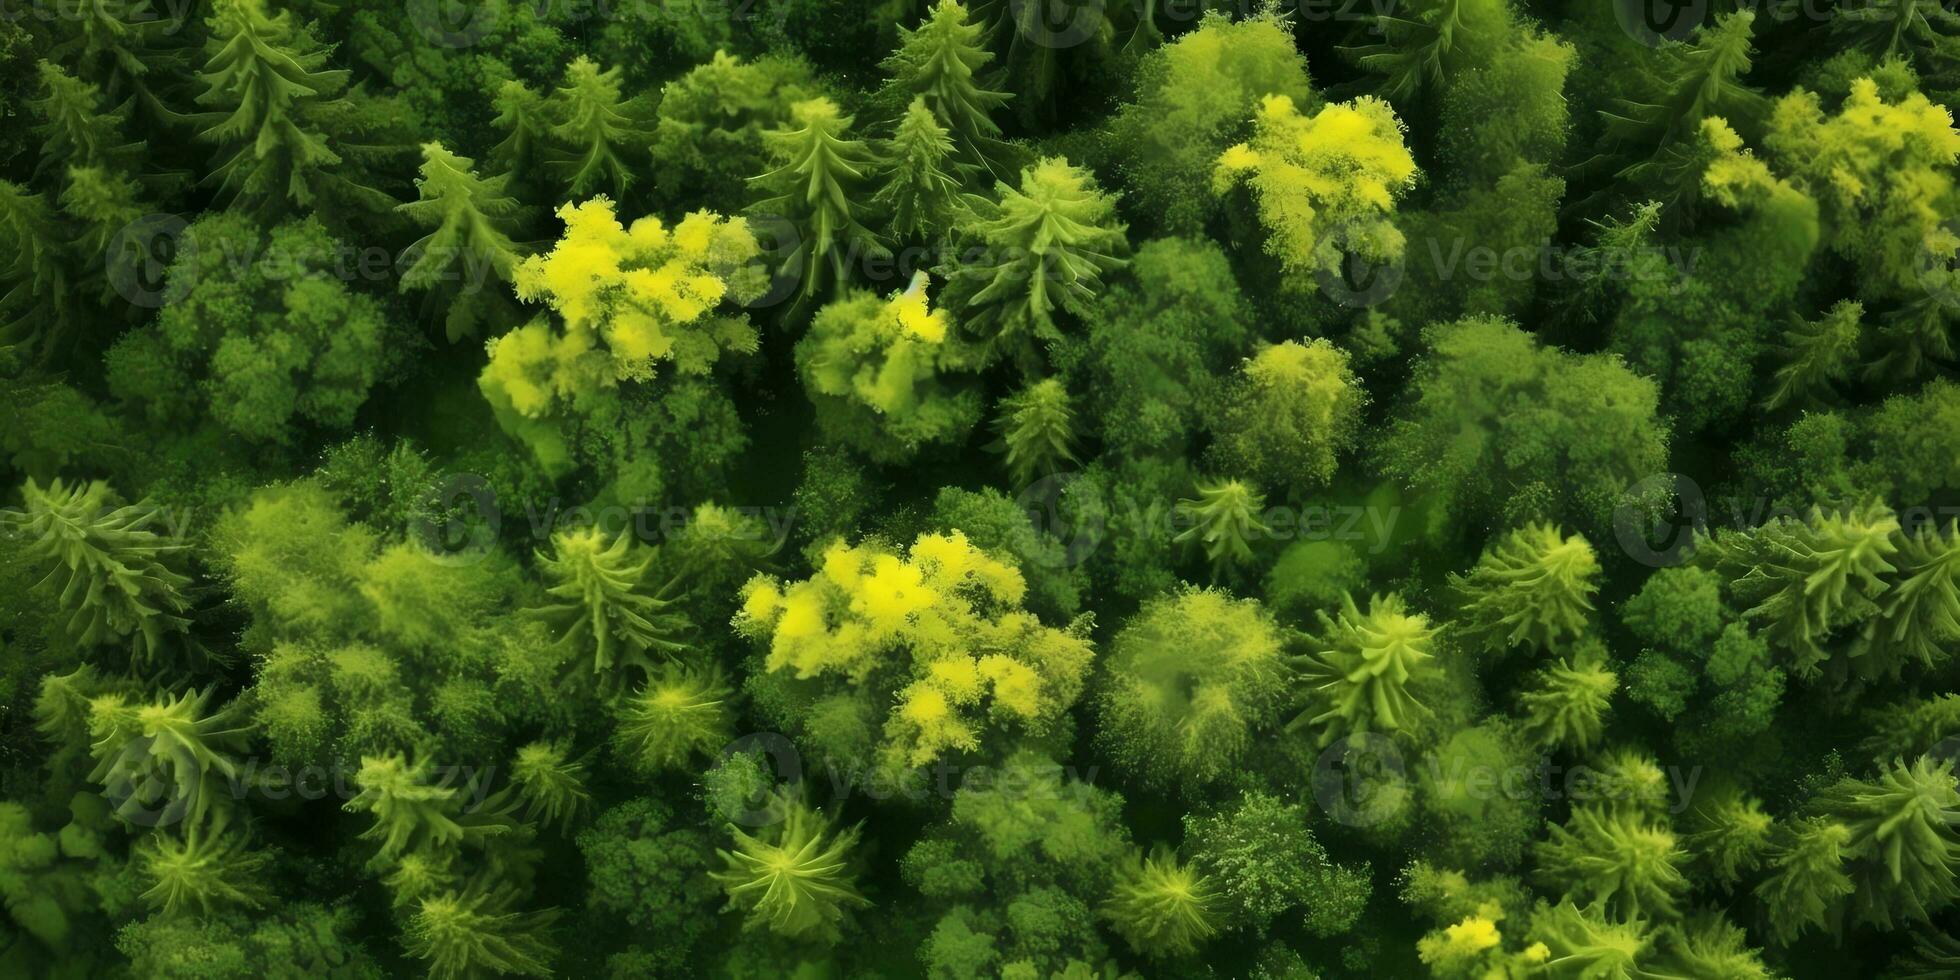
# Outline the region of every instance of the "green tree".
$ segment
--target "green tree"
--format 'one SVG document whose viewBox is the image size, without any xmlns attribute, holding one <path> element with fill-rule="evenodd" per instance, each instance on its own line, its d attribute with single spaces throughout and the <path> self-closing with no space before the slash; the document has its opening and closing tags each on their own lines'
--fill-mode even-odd
<svg viewBox="0 0 1960 980">
<path fill-rule="evenodd" d="M 1010 94 L 989 89 L 983 73 L 994 55 L 983 46 L 984 27 L 969 20 L 966 7 L 957 0 L 938 0 L 917 28 L 900 27 L 897 47 L 880 64 L 892 76 L 885 84 L 884 97 L 893 102 L 922 104 L 957 147 L 963 164 L 999 174 L 1005 148 L 999 139 L 1001 131 L 991 114 L 1009 101 Z"/>
<path fill-rule="evenodd" d="M 1102 192 L 1089 172 L 1060 157 L 1046 157 L 1022 171 L 1018 189 L 1001 182 L 995 185 L 999 203 L 993 214 L 966 228 L 979 253 L 969 261 L 963 256 L 951 271 L 947 303 L 963 311 L 962 326 L 983 364 L 1011 355 L 1024 367 L 1036 361 L 1034 341 L 1058 339 L 1063 333 L 1054 318 L 1059 309 L 1081 316 L 1102 285 L 1101 274 L 1124 265 L 1121 255 L 1127 250 L 1124 225 L 1116 219 L 1113 197 Z"/>
<path fill-rule="evenodd" d="M 1260 731 L 1278 722 L 1293 680 L 1279 630 L 1253 599 L 1235 599 L 1223 591 L 1189 589 L 1150 601 L 1118 632 L 1103 663 L 1104 682 L 1096 699 L 1098 746 L 1140 784 L 1195 794 L 1234 771 Z"/>
<path fill-rule="evenodd" d="M 853 263 L 865 257 L 889 254 L 878 235 L 861 222 L 868 185 L 880 164 L 865 142 L 846 136 L 854 120 L 828 98 L 818 97 L 793 104 L 789 124 L 764 135 L 776 166 L 750 181 L 768 195 L 750 206 L 750 213 L 790 221 L 799 235 L 794 251 L 782 259 L 782 268 L 794 270 L 800 281 L 800 297 L 810 299 L 826 284 L 842 285 L 851 279 Z"/>
<path fill-rule="evenodd" d="M 270 14 L 264 0 L 220 0 L 213 9 L 198 103 L 208 109 L 197 138 L 217 145 L 220 162 L 205 178 L 223 196 L 256 213 L 275 216 L 297 209 L 311 209 L 330 194 L 337 200 L 393 205 L 383 195 L 357 186 L 338 174 L 345 160 L 329 143 L 337 134 L 327 128 L 324 120 L 348 107 L 343 96 L 349 82 L 349 71 L 325 68 L 330 51 L 290 9 Z"/>
<path fill-rule="evenodd" d="M 881 462 L 904 462 L 929 445 L 957 445 L 979 421 L 982 410 L 979 388 L 957 374 L 958 358 L 949 351 L 949 319 L 947 311 L 930 309 L 927 277 L 920 271 L 907 289 L 882 299 L 867 291 L 853 290 L 820 309 L 796 349 L 796 363 L 824 434 Z"/>
<path fill-rule="evenodd" d="M 408 266 L 401 274 L 399 289 L 429 292 L 428 308 L 447 308 L 443 320 L 445 335 L 452 342 L 512 325 L 520 316 L 508 299 L 508 287 L 523 250 L 512 240 L 521 206 L 508 192 L 509 174 L 488 178 L 478 178 L 470 159 L 451 153 L 438 141 L 422 145 L 423 160 L 416 183 L 419 199 L 396 208 L 429 232 L 403 252 Z"/>
<path fill-rule="evenodd" d="M 574 198 L 582 198 L 601 186 L 609 186 L 616 197 L 623 197 L 632 184 L 639 156 L 649 137 L 638 118 L 639 111 L 632 101 L 622 98 L 619 67 L 602 70 L 591 59 L 581 56 L 566 67 L 564 82 L 545 102 L 545 113 L 551 122 L 550 133 L 554 146 L 545 159 Z"/>
</svg>

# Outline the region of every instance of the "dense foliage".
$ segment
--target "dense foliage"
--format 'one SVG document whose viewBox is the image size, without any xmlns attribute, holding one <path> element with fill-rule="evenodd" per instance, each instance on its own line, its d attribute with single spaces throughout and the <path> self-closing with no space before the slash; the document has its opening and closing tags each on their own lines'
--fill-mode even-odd
<svg viewBox="0 0 1960 980">
<path fill-rule="evenodd" d="M 198 980 L 427 977 L 1611 980 L 1960 976 L 1960 127 L 1960 14 L 1933 0 L 1786 3 L 1493 0 L 1375 2 L 234 0 L 44 0 L 0 10 L 0 534 L 0 977 Z"/>
</svg>

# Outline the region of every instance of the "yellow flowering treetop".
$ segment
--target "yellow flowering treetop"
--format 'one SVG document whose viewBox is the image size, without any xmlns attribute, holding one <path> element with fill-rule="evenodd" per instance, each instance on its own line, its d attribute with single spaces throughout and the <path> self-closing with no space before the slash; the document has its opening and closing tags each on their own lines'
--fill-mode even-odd
<svg viewBox="0 0 1960 980">
<path fill-rule="evenodd" d="M 717 312 L 724 299 L 753 299 L 765 283 L 755 261 L 761 251 L 745 220 L 698 210 L 672 227 L 649 215 L 622 227 L 608 198 L 599 197 L 557 210 L 567 229 L 550 252 L 529 257 L 515 267 L 513 281 L 520 299 L 544 303 L 560 315 L 563 330 L 554 330 L 541 318 L 492 342 L 484 381 L 496 383 L 519 413 L 533 418 L 545 412 L 556 397 L 572 397 L 593 384 L 649 379 L 660 362 L 670 362 L 683 373 L 705 373 L 724 350 L 754 351 L 758 337 L 745 315 Z"/>
<path fill-rule="evenodd" d="M 982 411 L 980 393 L 974 386 L 943 376 L 956 358 L 949 352 L 947 315 L 930 307 L 927 275 L 921 270 L 906 289 L 883 299 L 868 291 L 854 290 L 820 310 L 795 351 L 798 368 L 825 435 L 861 450 L 879 461 L 904 461 L 926 444 L 958 441 L 977 423 Z"/>
<path fill-rule="evenodd" d="M 696 211 L 671 227 L 651 216 L 622 227 L 608 198 L 599 197 L 558 209 L 567 229 L 550 251 L 529 257 L 513 268 L 512 281 L 519 298 L 548 305 L 559 317 L 541 316 L 489 342 L 489 361 L 477 381 L 503 429 L 531 450 L 546 472 L 557 478 L 584 464 L 611 481 L 619 494 L 636 500 L 658 496 L 664 485 L 663 467 L 691 449 L 709 460 L 743 438 L 720 423 L 733 415 L 702 378 L 725 351 L 753 352 L 758 336 L 745 314 L 724 304 L 755 299 L 767 286 L 767 272 L 757 260 L 760 249 L 745 220 Z M 619 383 L 650 381 L 663 362 L 682 375 L 658 390 Z M 662 446 L 655 441 L 676 436 L 674 418 L 689 420 L 683 441 Z"/>
<path fill-rule="evenodd" d="M 1085 620 L 1064 629 L 1050 628 L 1020 607 L 1027 587 L 1019 569 L 978 549 L 957 529 L 948 534 L 922 534 L 903 555 L 873 541 L 851 546 L 836 540 L 824 550 L 810 579 L 790 583 L 762 574 L 748 582 L 734 624 L 741 633 L 767 641 L 766 670 L 792 672 L 801 679 L 835 675 L 855 685 L 891 688 L 896 699 L 884 726 L 884 750 L 908 766 L 927 765 L 949 750 L 977 750 L 981 730 L 990 725 L 1014 725 L 1038 735 L 1059 719 L 1080 694 L 1093 657 Z"/>
<path fill-rule="evenodd" d="M 1951 169 L 1960 158 L 1960 136 L 1949 110 L 1916 91 L 1888 105 L 1873 78 L 1856 79 L 1836 116 L 1827 116 L 1816 93 L 1799 90 L 1776 101 L 1764 143 L 1781 167 L 1801 180 L 1807 190 L 1830 208 L 1835 248 L 1862 265 L 1870 281 L 1910 292 L 1928 255 L 1949 256 L 1960 244 L 1944 223 L 1954 189 Z"/>
<path fill-rule="evenodd" d="M 1213 190 L 1222 194 L 1243 183 L 1252 189 L 1259 218 L 1268 233 L 1266 248 L 1289 274 L 1338 268 L 1344 252 L 1372 261 L 1391 262 L 1402 256 L 1405 238 L 1391 221 L 1396 200 L 1413 184 L 1418 169 L 1404 142 L 1404 127 L 1387 102 L 1370 96 L 1324 107 L 1312 117 L 1302 116 L 1288 95 L 1268 95 L 1255 115 L 1253 139 L 1230 147 L 1221 154 L 1213 173 Z"/>
</svg>

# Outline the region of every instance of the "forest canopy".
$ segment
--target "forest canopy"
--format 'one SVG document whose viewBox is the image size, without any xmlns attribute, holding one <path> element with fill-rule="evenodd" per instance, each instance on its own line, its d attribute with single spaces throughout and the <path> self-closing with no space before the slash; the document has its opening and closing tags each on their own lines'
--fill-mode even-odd
<svg viewBox="0 0 1960 980">
<path fill-rule="evenodd" d="M 1960 138 L 1960 14 L 1936 0 L 1676 4 L 1667 0 L 628 0 L 14 0 L 0 20 L 0 654 L 0 977 L 184 980 L 554 977 L 852 980 L 1735 980 L 1960 977 Z"/>
</svg>

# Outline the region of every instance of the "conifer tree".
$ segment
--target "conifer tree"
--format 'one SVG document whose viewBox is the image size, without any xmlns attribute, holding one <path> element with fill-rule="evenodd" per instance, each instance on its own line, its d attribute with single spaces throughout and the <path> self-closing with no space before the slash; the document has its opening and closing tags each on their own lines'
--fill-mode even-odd
<svg viewBox="0 0 1960 980">
<path fill-rule="evenodd" d="M 349 72 L 325 68 L 330 52 L 290 10 L 270 15 L 263 0 L 217 0 L 211 19 L 206 68 L 198 77 L 204 86 L 196 101 L 209 109 L 197 138 L 217 145 L 219 161 L 206 178 L 226 198 L 247 209 L 273 216 L 296 208 L 311 208 L 320 198 L 323 185 L 338 179 L 330 175 L 343 162 L 314 118 L 316 110 L 337 106 L 349 83 Z"/>
<path fill-rule="evenodd" d="M 770 196 L 751 206 L 750 213 L 782 217 L 794 225 L 800 238 L 794 251 L 783 260 L 785 269 L 795 269 L 801 277 L 800 297 L 810 299 L 826 283 L 842 284 L 850 278 L 849 264 L 852 258 L 887 253 L 878 236 L 862 223 L 863 204 L 877 161 L 863 141 L 847 137 L 853 120 L 827 98 L 819 97 L 794 104 L 790 127 L 764 134 L 778 166 L 751 181 Z"/>
<path fill-rule="evenodd" d="M 984 47 L 984 28 L 968 19 L 967 9 L 957 0 L 940 0 L 916 29 L 900 28 L 899 46 L 881 64 L 893 76 L 885 85 L 889 96 L 924 105 L 957 145 L 963 162 L 1004 174 L 995 167 L 1004 158 L 999 126 L 990 118 L 993 111 L 1009 102 L 1010 94 L 985 87 L 981 74 L 994 55 Z"/>
<path fill-rule="evenodd" d="M 623 197 L 634 179 L 634 166 L 650 137 L 638 118 L 638 108 L 622 97 L 619 67 L 602 71 L 591 59 L 581 56 L 567 67 L 564 85 L 555 91 L 546 104 L 551 123 L 550 134 L 558 147 L 550 160 L 576 200 L 584 198 L 603 185 L 610 187 L 615 197 Z"/>
<path fill-rule="evenodd" d="M 424 143 L 418 199 L 396 209 L 430 231 L 403 254 L 411 262 L 400 278 L 400 290 L 428 291 L 431 306 L 446 305 L 445 332 L 451 343 L 478 334 L 487 323 L 490 333 L 515 322 L 520 315 L 509 299 L 512 270 L 522 254 L 511 238 L 521 206 L 508 192 L 509 174 L 481 179 L 473 168 L 473 160 L 449 152 L 440 142 Z"/>
<path fill-rule="evenodd" d="M 971 212 L 975 199 L 961 191 L 965 172 L 971 168 L 952 159 L 954 144 L 948 133 L 925 104 L 923 97 L 915 97 L 884 147 L 886 169 L 874 201 L 880 211 L 890 215 L 891 232 L 900 239 L 937 240 Z"/>
</svg>

